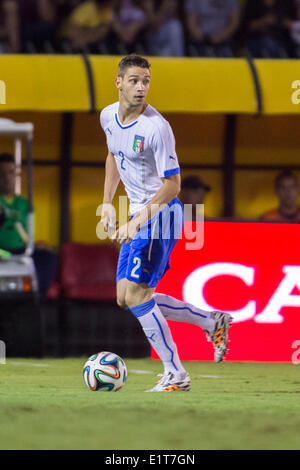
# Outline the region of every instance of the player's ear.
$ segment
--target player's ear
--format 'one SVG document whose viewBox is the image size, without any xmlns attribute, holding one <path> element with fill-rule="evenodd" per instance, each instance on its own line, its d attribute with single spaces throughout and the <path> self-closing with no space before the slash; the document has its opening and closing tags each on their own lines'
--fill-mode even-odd
<svg viewBox="0 0 300 470">
<path fill-rule="evenodd" d="M 116 87 L 120 90 L 121 89 L 122 79 L 120 76 L 117 76 L 115 80 Z"/>
</svg>

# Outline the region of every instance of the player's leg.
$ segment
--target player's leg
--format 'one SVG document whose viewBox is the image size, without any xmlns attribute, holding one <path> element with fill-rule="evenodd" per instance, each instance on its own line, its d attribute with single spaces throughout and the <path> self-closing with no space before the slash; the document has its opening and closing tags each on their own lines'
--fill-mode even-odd
<svg viewBox="0 0 300 470">
<path fill-rule="evenodd" d="M 228 330 L 231 326 L 232 318 L 228 313 L 216 311 L 207 311 L 200 309 L 189 303 L 181 301 L 171 296 L 165 295 L 166 294 L 155 293 L 153 297 L 165 318 L 174 321 L 178 321 L 191 323 L 203 328 L 207 336 L 207 339 L 213 343 L 215 350 L 215 362 L 221 362 L 228 349 Z"/>
<path fill-rule="evenodd" d="M 214 329 L 215 321 L 213 315 L 214 312 L 211 312 L 200 309 L 189 303 L 181 301 L 171 296 L 164 294 L 159 293 L 155 293 L 154 298 L 160 309 L 165 318 L 174 321 L 186 322 L 194 324 L 206 330 L 211 331 Z"/>
<path fill-rule="evenodd" d="M 125 309 L 127 307 L 125 301 L 127 282 L 126 276 L 128 260 L 130 252 L 130 244 L 123 243 L 120 250 L 118 261 L 116 276 L 116 291 L 117 303 L 120 307 Z"/>
<path fill-rule="evenodd" d="M 116 287 L 117 303 L 120 307 L 125 309 L 127 306 L 125 301 L 127 282 L 126 277 L 118 281 Z"/>
<path fill-rule="evenodd" d="M 186 372 L 179 359 L 176 346 L 173 340 L 167 323 L 153 297 L 154 288 L 149 287 L 147 284 L 140 284 L 127 280 L 127 288 L 125 301 L 129 308 L 136 317 L 140 323 L 148 340 L 162 360 L 166 374 L 170 372 Z"/>
<path fill-rule="evenodd" d="M 203 328 L 209 341 L 212 341 L 215 349 L 215 361 L 220 363 L 227 351 L 228 332 L 232 319 L 230 315 L 224 312 L 215 312 L 217 311 L 208 312 L 198 308 L 191 304 L 177 300 L 173 297 L 162 294 L 155 294 L 155 298 L 159 306 L 161 311 L 166 318 L 177 321 L 189 322 L 197 325 Z M 180 206 L 177 203 L 174 207 L 174 217 L 169 218 L 167 213 L 163 218 L 161 226 L 163 235 L 171 234 L 169 240 L 164 240 L 163 243 L 168 244 L 167 248 L 169 255 L 175 246 L 179 232 L 182 227 L 181 212 Z M 165 270 L 169 267 L 167 262 Z M 171 229 L 168 231 L 168 226 Z M 164 236 L 163 238 L 168 238 Z"/>
<path fill-rule="evenodd" d="M 179 358 L 176 346 L 174 342 L 169 328 L 167 322 L 161 312 L 153 297 L 154 288 L 145 283 L 138 283 L 127 280 L 127 284 L 125 302 L 128 307 L 136 317 L 140 323 L 148 340 L 159 356 L 163 363 L 164 367 L 164 376 L 158 384 L 152 391 L 172 391 L 179 390 L 186 391 L 190 389 L 190 379 Z"/>
</svg>

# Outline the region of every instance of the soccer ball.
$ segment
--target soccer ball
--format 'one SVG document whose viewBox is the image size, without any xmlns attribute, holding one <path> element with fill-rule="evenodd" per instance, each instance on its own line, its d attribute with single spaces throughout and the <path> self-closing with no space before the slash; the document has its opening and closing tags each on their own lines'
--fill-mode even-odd
<svg viewBox="0 0 300 470">
<path fill-rule="evenodd" d="M 83 378 L 88 388 L 93 391 L 118 391 L 124 386 L 127 376 L 127 369 L 124 360 L 114 353 L 103 351 L 90 357 L 85 364 L 83 370 Z"/>
</svg>

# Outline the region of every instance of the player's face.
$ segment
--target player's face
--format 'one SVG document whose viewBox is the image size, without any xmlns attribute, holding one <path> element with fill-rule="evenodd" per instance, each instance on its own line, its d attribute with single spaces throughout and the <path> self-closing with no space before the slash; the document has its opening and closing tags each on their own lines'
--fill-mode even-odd
<svg viewBox="0 0 300 470">
<path fill-rule="evenodd" d="M 289 206 L 291 205 L 292 206 L 296 204 L 298 198 L 299 190 L 298 186 L 296 182 L 293 178 L 286 178 L 281 181 L 281 182 L 277 189 L 277 194 L 281 204 Z"/>
<path fill-rule="evenodd" d="M 14 193 L 15 183 L 16 172 L 15 165 L 16 164 L 8 162 L 4 162 L 0 164 L 0 194 L 12 194 Z"/>
<path fill-rule="evenodd" d="M 124 77 L 117 77 L 116 84 L 120 92 L 120 98 L 124 99 L 129 105 L 138 107 L 144 104 L 149 90 L 150 82 L 150 70 L 138 67 L 131 67 L 126 70 Z"/>
</svg>

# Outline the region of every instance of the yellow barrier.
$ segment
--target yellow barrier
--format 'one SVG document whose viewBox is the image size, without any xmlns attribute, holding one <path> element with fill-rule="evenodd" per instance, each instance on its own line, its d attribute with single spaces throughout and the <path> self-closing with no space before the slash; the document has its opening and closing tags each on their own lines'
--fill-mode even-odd
<svg viewBox="0 0 300 470">
<path fill-rule="evenodd" d="M 262 91 L 263 101 L 263 110 L 264 114 L 300 114 L 300 104 L 293 103 L 293 96 L 296 91 L 292 86 L 295 81 L 300 79 L 300 60 L 260 60 L 255 60 L 255 65 L 257 70 Z"/>
<path fill-rule="evenodd" d="M 0 79 L 6 84 L 6 104 L 0 104 L 0 111 L 19 111 L 23 110 L 42 111 L 89 111 L 89 98 L 88 85 L 85 68 L 82 58 L 77 56 L 48 56 L 4 55 L 0 57 Z"/>
<path fill-rule="evenodd" d="M 90 56 L 86 59 L 91 63 L 92 79 L 90 83 L 87 68 L 82 57 L 77 55 L 71 56 L 54 55 L 50 56 L 1 55 L 0 60 L 0 81 L 2 85 L 0 111 L 18 111 L 22 110 L 43 111 L 87 111 L 91 109 L 91 97 L 94 92 L 95 108 L 99 110 L 118 99 L 117 91 L 114 85 L 118 64 L 120 60 L 120 56 Z M 246 59 L 223 59 L 167 58 L 149 57 L 152 67 L 152 80 L 149 98 L 149 102 L 160 111 L 166 113 L 256 113 L 258 109 L 257 94 L 251 69 Z M 300 104 L 293 102 L 292 97 L 298 92 L 291 87 L 300 77 L 300 60 L 255 60 L 254 65 L 257 71 L 262 94 L 263 114 L 300 114 Z"/>
<path fill-rule="evenodd" d="M 161 112 L 208 113 L 256 113 L 256 99 L 249 66 L 245 60 L 239 59 L 215 60 L 217 59 L 165 58 L 150 57 L 152 80 L 149 96 L 149 102 Z M 117 91 L 114 82 L 120 57 L 110 57 L 90 56 L 95 83 L 97 109 L 101 109 L 111 103 L 118 100 Z"/>
</svg>

